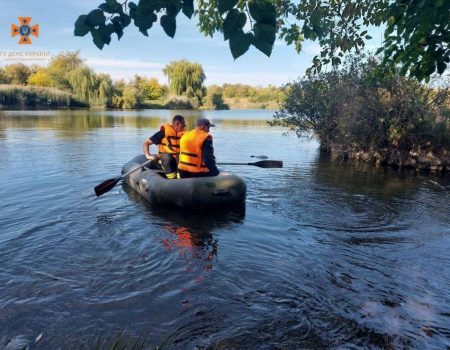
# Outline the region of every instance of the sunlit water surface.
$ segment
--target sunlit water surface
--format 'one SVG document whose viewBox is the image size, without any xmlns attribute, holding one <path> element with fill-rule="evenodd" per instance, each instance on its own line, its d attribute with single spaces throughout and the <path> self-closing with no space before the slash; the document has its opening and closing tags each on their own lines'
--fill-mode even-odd
<svg viewBox="0 0 450 350">
<path fill-rule="evenodd" d="M 0 327 L 0 349 L 28 345 L 31 349 L 92 348 L 98 338 L 108 344 L 122 332 L 124 339 L 145 341 L 145 348 L 160 346 L 178 349 L 284 349 L 317 348 L 448 349 L 450 345 L 450 182 L 444 178 L 332 162 L 319 154 L 317 141 L 299 139 L 294 135 L 283 136 L 283 130 L 266 125 L 273 114 L 269 111 L 201 112 L 218 126 L 212 129 L 217 159 L 223 162 L 252 162 L 262 155 L 285 162 L 283 169 L 263 169 L 252 166 L 226 166 L 221 167 L 244 178 L 248 188 L 245 210 L 205 212 L 194 212 L 152 207 L 130 189 L 119 186 L 97 199 L 92 188 L 103 180 L 119 175 L 123 164 L 141 152 L 142 142 L 173 116 L 174 112 L 153 110 L 125 112 L 66 111 L 0 112 Z M 191 127 L 199 112 L 185 112 Z"/>
</svg>

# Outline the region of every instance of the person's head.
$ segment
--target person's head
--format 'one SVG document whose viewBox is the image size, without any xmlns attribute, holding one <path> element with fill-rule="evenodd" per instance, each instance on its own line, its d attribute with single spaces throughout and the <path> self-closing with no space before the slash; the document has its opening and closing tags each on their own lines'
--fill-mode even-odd
<svg viewBox="0 0 450 350">
<path fill-rule="evenodd" d="M 172 126 L 176 132 L 182 131 L 185 127 L 185 121 L 184 117 L 180 115 L 175 115 L 172 121 Z"/>
<path fill-rule="evenodd" d="M 210 127 L 214 127 L 215 125 L 216 124 L 211 124 L 209 120 L 205 118 L 199 118 L 196 122 L 196 128 L 199 129 L 203 130 L 207 132 L 208 132 Z"/>
</svg>

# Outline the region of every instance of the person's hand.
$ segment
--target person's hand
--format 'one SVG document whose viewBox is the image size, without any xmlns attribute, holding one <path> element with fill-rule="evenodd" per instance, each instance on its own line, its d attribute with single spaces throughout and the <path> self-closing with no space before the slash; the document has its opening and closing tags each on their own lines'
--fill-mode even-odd
<svg viewBox="0 0 450 350">
<path fill-rule="evenodd" d="M 146 155 L 146 157 L 147 159 L 152 161 L 156 159 L 156 156 L 154 155 Z"/>
</svg>

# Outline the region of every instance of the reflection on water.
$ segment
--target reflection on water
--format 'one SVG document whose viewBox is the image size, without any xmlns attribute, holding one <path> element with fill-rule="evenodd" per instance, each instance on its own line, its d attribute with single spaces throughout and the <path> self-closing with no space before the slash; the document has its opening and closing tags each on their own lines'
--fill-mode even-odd
<svg viewBox="0 0 450 350">
<path fill-rule="evenodd" d="M 120 175 L 121 166 L 141 151 L 142 141 L 179 111 L 17 111 L 0 113 L 0 173 L 4 182 L 0 189 L 0 286 L 0 348 L 16 346 L 40 349 L 86 348 L 93 338 L 111 339 L 122 330 L 126 337 L 142 337 L 148 349 L 162 344 L 169 349 L 290 349 L 315 348 L 446 349 L 450 344 L 450 257 L 449 179 L 336 162 L 320 156 L 316 140 L 298 140 L 294 135 L 282 136 L 283 130 L 267 126 L 271 111 L 182 112 L 192 124 L 198 115 L 206 116 L 218 125 L 213 131 L 216 156 L 221 162 L 253 162 L 260 155 L 284 161 L 283 169 L 265 169 L 252 166 L 222 166 L 222 170 L 238 174 L 248 184 L 246 207 L 233 211 L 186 211 L 152 206 L 126 186 L 118 186 L 103 196 L 96 198 L 92 189 L 101 181 Z"/>
<path fill-rule="evenodd" d="M 158 129 L 162 123 L 170 122 L 174 115 L 181 114 L 185 117 L 188 128 L 193 128 L 195 124 L 196 119 L 200 117 L 208 117 L 211 112 L 191 111 L 173 111 L 147 110 L 139 112 L 105 111 L 93 112 L 89 110 L 78 110 L 74 111 L 59 111 L 55 112 L 43 111 L 16 111 L 0 112 L 0 131 L 3 129 L 15 129 L 32 128 L 37 130 L 54 129 L 60 131 L 76 132 L 87 131 L 92 129 L 111 128 L 117 127 Z M 266 121 L 271 119 L 273 113 L 269 111 L 259 119 L 244 119 L 248 111 L 242 111 L 239 115 L 233 116 L 229 116 L 225 119 L 219 114 L 211 121 L 218 123 L 224 128 L 249 127 L 267 127 Z M 233 117 L 238 119 L 229 119 Z"/>
<path fill-rule="evenodd" d="M 149 215 L 158 217 L 158 221 L 157 225 L 167 231 L 167 235 L 160 239 L 161 244 L 168 250 L 175 250 L 182 256 L 189 255 L 189 259 L 195 259 L 209 262 L 202 268 L 207 269 L 212 269 L 213 264 L 218 254 L 218 245 L 217 241 L 214 237 L 214 232 L 218 230 L 234 230 L 239 225 L 243 223 L 245 216 L 245 205 L 221 210 L 196 209 L 191 211 L 174 207 L 160 207 L 150 204 L 135 191 L 124 183 L 122 187 L 128 195 L 130 199 L 148 208 Z"/>
</svg>

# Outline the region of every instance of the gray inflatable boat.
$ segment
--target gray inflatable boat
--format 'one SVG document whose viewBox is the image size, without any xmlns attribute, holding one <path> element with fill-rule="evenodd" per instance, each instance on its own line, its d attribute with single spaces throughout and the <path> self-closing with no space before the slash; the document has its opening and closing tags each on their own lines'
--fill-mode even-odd
<svg viewBox="0 0 450 350">
<path fill-rule="evenodd" d="M 242 205 L 246 197 L 246 185 L 242 178 L 232 174 L 221 172 L 218 176 L 210 177 L 179 179 L 166 179 L 164 173 L 161 169 L 151 169 L 146 167 L 142 167 L 123 178 L 124 182 L 136 191 L 143 197 L 153 204 L 172 205 L 183 208 L 195 208 L 212 207 L 233 206 Z M 136 157 L 124 165 L 122 169 L 122 175 L 134 169 L 147 160 L 144 155 Z"/>
</svg>

